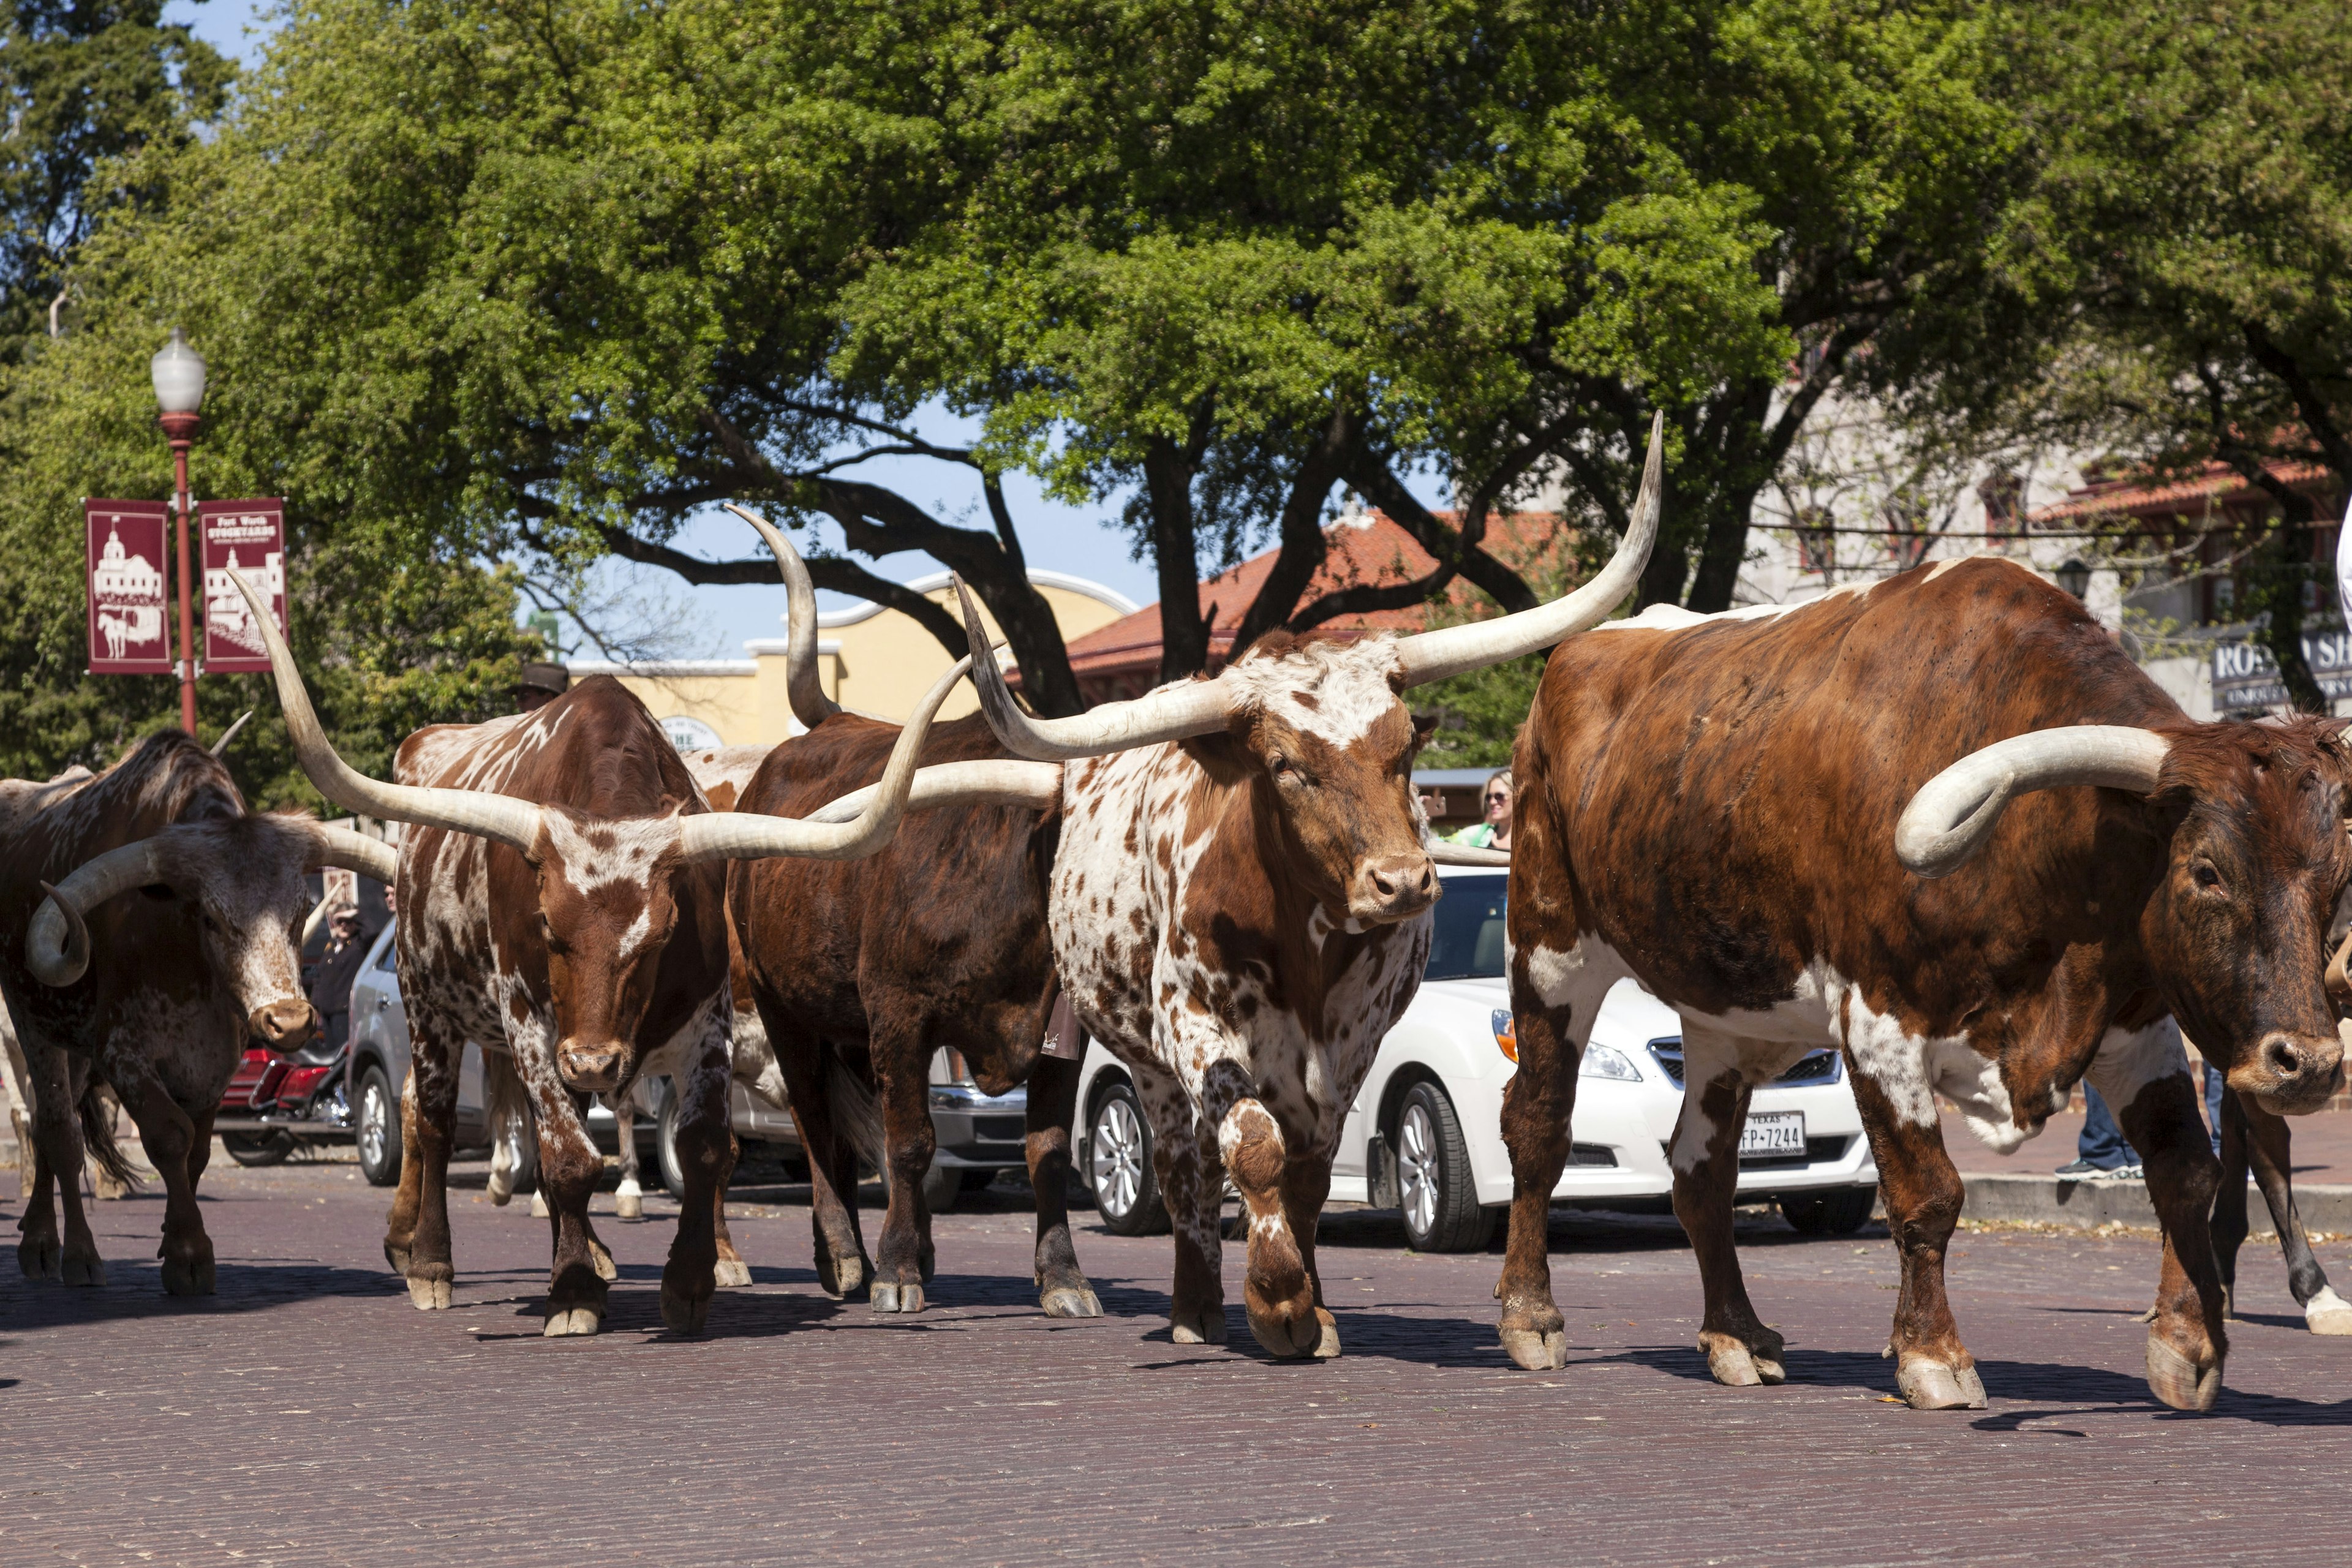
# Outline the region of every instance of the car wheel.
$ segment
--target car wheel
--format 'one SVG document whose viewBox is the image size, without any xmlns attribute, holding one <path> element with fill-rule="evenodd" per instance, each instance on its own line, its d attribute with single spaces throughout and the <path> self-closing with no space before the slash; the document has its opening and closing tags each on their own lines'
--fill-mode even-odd
<svg viewBox="0 0 2352 1568">
<path fill-rule="evenodd" d="M 288 1159 L 296 1142 L 289 1132 L 272 1131 L 258 1134 L 226 1132 L 220 1135 L 223 1145 L 235 1162 L 241 1166 L 258 1168 L 277 1165 Z"/>
<path fill-rule="evenodd" d="M 664 1079 L 660 1111 L 656 1117 L 656 1162 L 662 1183 L 672 1197 L 683 1200 L 686 1194 L 686 1181 L 677 1147 L 677 1132 L 682 1098 L 677 1091 L 675 1084 Z"/>
<path fill-rule="evenodd" d="M 1478 1204 L 1465 1137 L 1451 1100 L 1437 1083 L 1422 1082 L 1409 1089 L 1398 1110 L 1394 1145 L 1402 1213 L 1408 1242 L 1418 1252 L 1463 1252 L 1483 1248 L 1493 1232 L 1493 1215 Z"/>
<path fill-rule="evenodd" d="M 1800 1234 L 1843 1236 L 1857 1232 L 1870 1218 L 1876 1194 L 1875 1188 L 1849 1188 L 1817 1194 L 1783 1195 L 1777 1203 L 1784 1217 Z"/>
<path fill-rule="evenodd" d="M 373 1186 L 391 1186 L 398 1182 L 403 1154 L 398 1100 L 381 1068 L 371 1065 L 362 1075 L 353 1125 L 358 1158 L 363 1178 Z"/>
<path fill-rule="evenodd" d="M 1141 1236 L 1169 1231 L 1171 1223 L 1157 1184 L 1149 1125 L 1131 1085 L 1115 1080 L 1099 1095 L 1089 1120 L 1087 1174 L 1104 1228 L 1118 1236 Z"/>
</svg>

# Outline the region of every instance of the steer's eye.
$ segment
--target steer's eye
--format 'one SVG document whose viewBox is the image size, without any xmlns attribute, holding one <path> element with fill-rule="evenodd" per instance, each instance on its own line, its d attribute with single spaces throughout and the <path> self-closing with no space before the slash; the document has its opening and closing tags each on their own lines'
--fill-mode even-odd
<svg viewBox="0 0 2352 1568">
<path fill-rule="evenodd" d="M 1294 765 L 1286 756 L 1277 752 L 1270 756 L 1268 765 L 1270 770 L 1277 779 L 1296 779 L 1296 771 Z"/>
<path fill-rule="evenodd" d="M 2221 879 L 2217 869 L 2210 864 L 2200 862 L 2194 867 L 2192 874 L 2199 887 L 2208 889 L 2218 889 L 2221 884 Z"/>
</svg>

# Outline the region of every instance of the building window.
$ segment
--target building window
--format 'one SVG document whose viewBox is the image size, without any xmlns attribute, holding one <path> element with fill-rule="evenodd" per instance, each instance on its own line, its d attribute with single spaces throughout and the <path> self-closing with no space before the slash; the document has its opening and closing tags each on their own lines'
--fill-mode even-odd
<svg viewBox="0 0 2352 1568">
<path fill-rule="evenodd" d="M 2024 532 L 2024 479 L 2012 472 L 1990 477 L 1979 485 L 1978 492 L 1985 510 L 1985 531 L 1988 534 L 2015 536 Z"/>
<path fill-rule="evenodd" d="M 1926 505 L 1916 498 L 1906 493 L 1890 497 L 1881 510 L 1887 531 L 1885 542 L 1887 552 L 1897 572 L 1921 564 L 1933 540 Z"/>
<path fill-rule="evenodd" d="M 1835 535 L 1832 530 L 1832 514 L 1825 508 L 1809 507 L 1798 512 L 1794 528 L 1801 571 L 1809 574 L 1819 573 L 1827 580 L 1832 578 L 1835 565 Z"/>
</svg>

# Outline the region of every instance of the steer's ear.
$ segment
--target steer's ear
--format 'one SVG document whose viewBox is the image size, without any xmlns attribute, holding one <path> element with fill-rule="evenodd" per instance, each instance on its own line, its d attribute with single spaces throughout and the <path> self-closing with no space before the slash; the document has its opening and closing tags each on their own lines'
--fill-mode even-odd
<svg viewBox="0 0 2352 1568">
<path fill-rule="evenodd" d="M 1425 747 L 1439 726 L 1440 717 L 1436 711 L 1414 712 L 1412 716 L 1413 735 L 1412 751 L 1416 753 Z"/>
</svg>

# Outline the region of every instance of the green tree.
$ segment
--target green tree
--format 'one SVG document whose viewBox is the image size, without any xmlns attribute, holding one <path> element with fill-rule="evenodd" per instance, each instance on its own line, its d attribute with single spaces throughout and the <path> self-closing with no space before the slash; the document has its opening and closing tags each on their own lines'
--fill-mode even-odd
<svg viewBox="0 0 2352 1568">
<path fill-rule="evenodd" d="M 89 200 L 92 176 L 102 163 L 157 144 L 182 145 L 221 110 L 235 68 L 184 26 L 163 25 L 162 0 L 89 4 L 19 0 L 0 17 L 0 101 L 7 122 L 0 149 L 0 338 L 13 346 L 50 329 L 67 301 L 60 286 L 73 252 L 109 202 L 134 200 L 143 194 L 136 186 L 102 188 L 100 201 Z"/>
<path fill-rule="evenodd" d="M 2273 537 L 2260 542 L 2251 596 L 2296 707 L 2327 706 L 2300 652 L 2302 595 L 2316 573 L 2311 531 L 2321 520 L 2296 468 L 2323 471 L 2339 496 L 2352 491 L 2352 45 L 2340 7 L 2305 0 L 2137 0 L 2017 13 L 2011 17 L 2012 69 L 2035 180 L 2003 216 L 1997 244 L 2004 291 L 1993 305 L 2010 353 L 1966 362 L 1987 374 L 1955 378 L 1954 392 L 2034 433 L 2109 448 L 2158 472 L 2190 473 L 2217 459 L 2268 495 L 2278 510 Z"/>
</svg>

